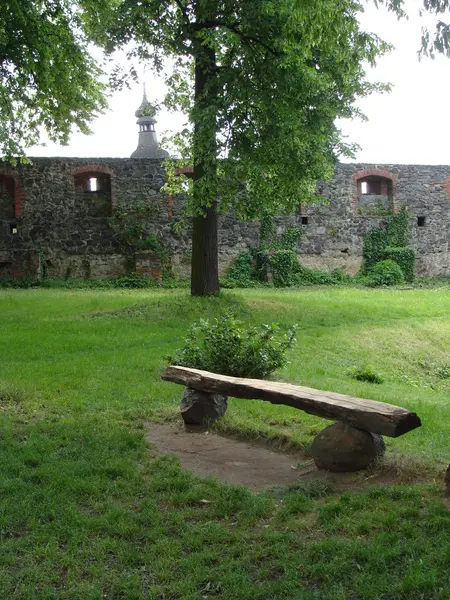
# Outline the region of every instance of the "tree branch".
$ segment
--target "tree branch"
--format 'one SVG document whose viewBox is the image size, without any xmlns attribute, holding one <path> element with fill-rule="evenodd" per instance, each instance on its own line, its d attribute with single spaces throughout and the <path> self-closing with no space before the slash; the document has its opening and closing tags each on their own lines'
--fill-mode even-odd
<svg viewBox="0 0 450 600">
<path fill-rule="evenodd" d="M 229 30 L 240 36 L 243 41 L 249 42 L 253 42 L 264 48 L 273 55 L 278 57 L 282 55 L 267 44 L 258 38 L 246 34 L 239 29 L 239 22 L 233 24 L 218 20 L 212 20 L 199 23 L 192 23 L 190 26 L 193 31 L 200 31 L 205 29 L 224 28 Z"/>
<path fill-rule="evenodd" d="M 175 2 L 179 8 L 182 14 L 184 19 L 187 24 L 190 24 L 188 14 L 186 8 L 185 4 L 184 6 L 181 0 L 175 0 Z"/>
</svg>

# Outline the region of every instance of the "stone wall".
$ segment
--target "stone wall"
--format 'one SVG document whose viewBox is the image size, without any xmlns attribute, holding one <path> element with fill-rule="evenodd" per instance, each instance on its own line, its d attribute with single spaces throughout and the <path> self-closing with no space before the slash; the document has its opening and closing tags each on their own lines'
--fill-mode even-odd
<svg viewBox="0 0 450 600">
<path fill-rule="evenodd" d="M 370 229 L 382 223 L 385 216 L 380 208 L 377 197 L 373 197 L 373 215 L 369 214 L 367 203 L 371 197 L 364 197 L 364 211 L 360 210 L 358 199 L 358 181 L 363 178 L 380 175 L 392 180 L 392 195 L 388 208 L 396 213 L 400 206 L 407 205 L 411 215 L 411 245 L 417 253 L 417 271 L 419 275 L 434 276 L 450 276 L 450 257 L 449 250 L 450 228 L 450 166 L 390 165 L 340 164 L 336 168 L 334 180 L 318 186 L 329 203 L 322 206 L 305 206 L 305 212 L 308 216 L 308 225 L 303 227 L 304 233 L 300 249 L 303 264 L 329 269 L 341 267 L 352 273 L 357 272 L 362 260 L 363 235 Z M 419 227 L 419 217 L 424 217 L 424 225 Z"/>
<path fill-rule="evenodd" d="M 16 168 L 0 163 L 0 276 L 39 276 L 44 272 L 49 276 L 98 278 L 115 277 L 136 269 L 133 254 L 111 226 L 110 218 L 135 203 L 152 207 L 148 215 L 139 217 L 145 234 L 155 234 L 170 251 L 175 275 L 189 277 L 190 261 L 190 228 L 182 234 L 175 233 L 174 226 L 183 212 L 183 201 L 179 198 L 169 199 L 159 191 L 164 181 L 164 171 L 158 159 L 91 159 L 35 158 L 30 165 L 21 165 Z M 326 269 L 343 268 L 354 274 L 361 265 L 364 233 L 382 221 L 388 211 L 407 204 L 411 213 L 411 243 L 417 253 L 417 271 L 424 276 L 450 275 L 449 237 L 450 233 L 450 166 L 338 164 L 333 181 L 318 184 L 318 190 L 326 200 L 313 205 L 300 205 L 297 215 L 276 218 L 276 229 L 281 234 L 288 225 L 298 225 L 303 233 L 298 250 L 304 265 Z M 243 223 L 228 215 L 221 215 L 219 226 L 219 254 L 220 268 L 223 273 L 238 253 L 259 242 L 259 226 L 257 222 Z M 376 194 L 362 194 L 363 180 L 369 181 Z"/>
</svg>

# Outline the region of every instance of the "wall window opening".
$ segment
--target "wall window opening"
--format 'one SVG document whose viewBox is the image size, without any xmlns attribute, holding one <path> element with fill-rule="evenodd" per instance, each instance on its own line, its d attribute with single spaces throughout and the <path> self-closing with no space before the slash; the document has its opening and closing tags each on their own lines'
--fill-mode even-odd
<svg viewBox="0 0 450 600">
<path fill-rule="evenodd" d="M 418 227 L 424 227 L 426 222 L 426 217 L 424 216 L 418 216 L 417 219 L 417 223 Z"/>
<path fill-rule="evenodd" d="M 301 224 L 304 225 L 308 225 L 308 217 L 306 216 L 302 216 L 301 219 Z"/>
<path fill-rule="evenodd" d="M 111 182 L 110 175 L 102 173 L 89 172 L 79 174 L 74 177 L 75 190 L 77 198 L 77 204 L 81 212 L 92 217 L 103 217 L 111 215 Z"/>
<path fill-rule="evenodd" d="M 393 201 L 393 181 L 387 177 L 374 175 L 370 175 L 357 180 L 357 188 L 358 214 L 365 216 L 381 216 L 389 214 L 393 211 L 394 206 Z"/>
</svg>

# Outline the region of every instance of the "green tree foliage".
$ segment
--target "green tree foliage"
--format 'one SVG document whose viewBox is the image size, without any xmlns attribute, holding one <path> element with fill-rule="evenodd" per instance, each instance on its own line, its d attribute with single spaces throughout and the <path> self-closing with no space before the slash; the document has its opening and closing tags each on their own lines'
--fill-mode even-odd
<svg viewBox="0 0 450 600">
<path fill-rule="evenodd" d="M 423 28 L 421 44 L 420 55 L 429 56 L 434 59 L 436 53 L 444 54 L 450 57 L 450 4 L 449 0 L 423 0 L 422 4 L 421 13 L 426 12 L 433 14 L 437 17 L 436 27 L 434 31 L 430 31 L 427 27 Z M 375 0 L 375 4 L 386 5 L 388 9 L 396 13 L 399 17 L 403 17 L 407 16 L 407 11 L 410 7 L 407 5 L 406 0 Z"/>
<path fill-rule="evenodd" d="M 337 155 L 351 155 L 352 147 L 344 144 L 334 121 L 339 117 L 357 116 L 355 100 L 383 87 L 366 81 L 364 68 L 389 48 L 377 36 L 360 31 L 357 18 L 362 6 L 353 0 L 168 0 L 121 0 L 96 2 L 81 0 L 93 39 L 108 49 L 128 48 L 128 58 L 151 62 L 160 73 L 170 57 L 172 68 L 165 74 L 170 91 L 165 101 L 166 106 L 187 113 L 192 126 L 185 131 L 190 142 L 183 146 L 192 150 L 190 158 L 194 167 L 189 209 L 194 218 L 193 233 L 192 293 L 200 295 L 218 292 L 217 259 L 217 211 L 232 211 L 240 218 L 256 218 L 264 211 L 273 215 L 281 209 L 288 211 L 313 198 L 316 179 L 330 177 Z"/>
<path fill-rule="evenodd" d="M 354 101 L 382 87 L 366 81 L 364 68 L 389 48 L 378 36 L 360 31 L 357 17 L 364 3 L 353 0 L 53 0 L 5 0 L 0 7 L 0 135 L 2 152 L 13 156 L 37 140 L 40 130 L 46 130 L 51 139 L 65 144 L 73 124 L 85 132 L 93 115 L 105 105 L 99 71 L 87 52 L 87 37 L 110 52 L 126 48 L 130 59 L 151 64 L 159 74 L 170 64 L 166 77 L 170 91 L 164 102 L 169 108 L 186 112 L 191 125 L 180 139 L 194 166 L 189 210 L 193 217 L 192 293 L 199 296 L 218 292 L 217 210 L 232 211 L 240 218 L 256 218 L 263 211 L 274 214 L 281 209 L 288 211 L 313 198 L 316 179 L 330 177 L 337 155 L 350 155 L 353 148 L 343 142 L 334 120 L 359 114 Z M 436 51 L 449 52 L 449 26 L 439 21 L 436 37 L 424 32 L 423 51 L 432 55 Z M 424 9 L 440 15 L 448 10 L 449 0 L 424 0 Z M 403 0 L 379 0 L 390 9 L 403 16 Z M 124 84 L 124 74 L 117 68 L 110 79 L 115 86 Z M 127 64 L 126 73 L 136 76 L 132 64 Z"/>
<path fill-rule="evenodd" d="M 3 0 L 0 4 L 0 153 L 11 158 L 23 155 L 26 148 L 39 140 L 40 133 L 45 130 L 52 141 L 66 144 L 73 125 L 85 133 L 89 132 L 89 123 L 106 105 L 103 84 L 98 80 L 102 73 L 88 53 L 87 40 L 82 31 L 80 17 L 73 2 L 66 0 Z"/>
</svg>

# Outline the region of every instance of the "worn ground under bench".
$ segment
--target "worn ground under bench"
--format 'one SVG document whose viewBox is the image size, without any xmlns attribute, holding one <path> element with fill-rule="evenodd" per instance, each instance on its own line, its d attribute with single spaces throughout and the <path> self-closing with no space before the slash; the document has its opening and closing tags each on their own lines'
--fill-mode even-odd
<svg viewBox="0 0 450 600">
<path fill-rule="evenodd" d="M 168 454 L 174 455 L 179 459 L 182 466 L 203 477 L 211 477 L 229 484 L 243 485 L 255 491 L 281 486 L 294 485 L 314 479 L 324 480 L 337 491 L 343 491 L 347 489 L 359 489 L 368 485 L 395 483 L 417 483 L 429 479 L 430 475 L 424 472 L 421 478 L 415 468 L 410 473 L 399 471 L 390 458 L 384 459 L 382 464 L 369 471 L 357 473 L 331 473 L 318 470 L 310 457 L 300 451 L 288 453 L 277 451 L 269 444 L 259 443 L 255 441 L 243 441 L 200 430 L 187 431 L 181 422 L 173 424 L 149 424 L 146 439 L 153 455 Z"/>
</svg>

